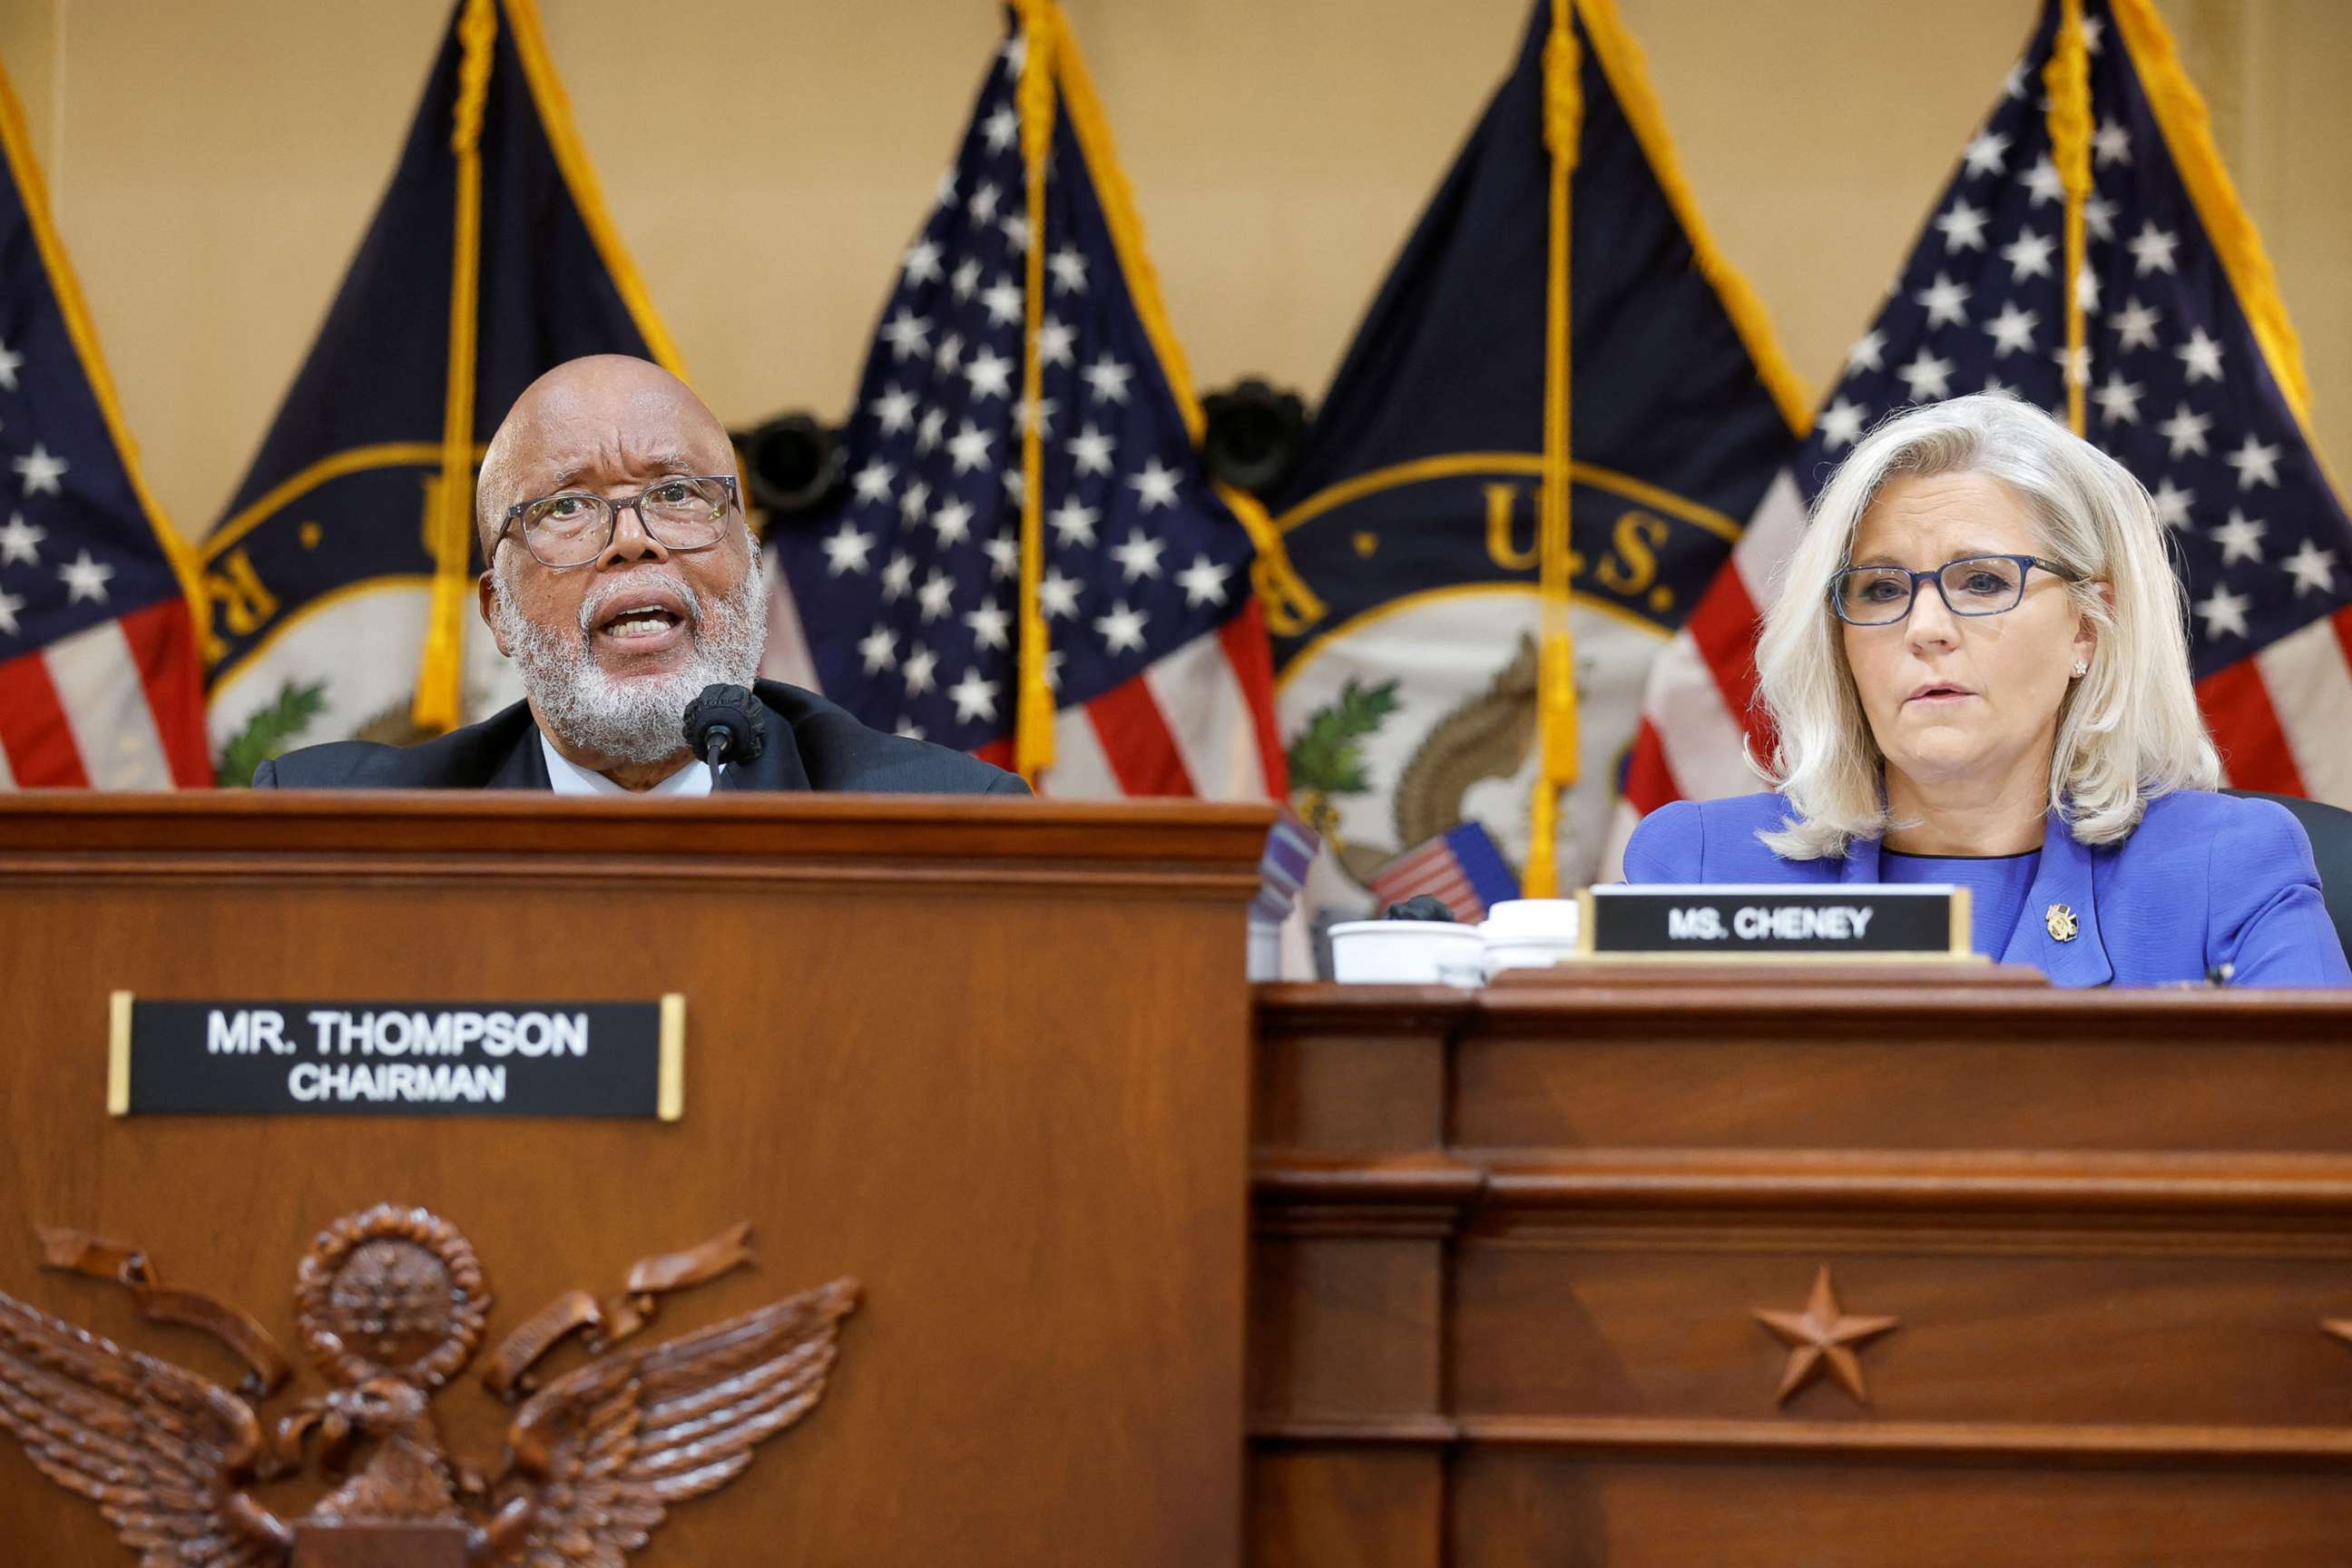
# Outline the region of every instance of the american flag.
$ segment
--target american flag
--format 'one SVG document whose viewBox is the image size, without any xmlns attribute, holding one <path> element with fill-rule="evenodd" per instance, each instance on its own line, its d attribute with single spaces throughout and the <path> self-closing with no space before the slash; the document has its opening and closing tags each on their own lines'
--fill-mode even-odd
<svg viewBox="0 0 2352 1568">
<path fill-rule="evenodd" d="M 2084 204 L 2085 435 L 2148 486 L 2185 580 L 2199 700 L 2233 786 L 2352 803 L 2352 527 L 2307 437 L 2303 372 L 2265 258 L 2211 143 L 2203 108 L 2148 0 L 2084 0 L 2093 188 Z M 2043 77 L 2062 25 L 2061 0 L 2050 0 L 2024 58 L 2011 70 L 1990 116 L 1969 142 L 1878 318 L 1857 342 L 1795 463 L 1769 491 L 1726 567 L 1653 670 L 1614 841 L 1620 848 L 1636 816 L 1678 797 L 1707 798 L 1757 789 L 1741 742 L 1769 755 L 1763 717 L 1752 707 L 1757 619 L 1829 473 L 1866 428 L 1903 406 L 2001 388 L 2066 416 L 2063 186 L 2053 152 Z"/>
<path fill-rule="evenodd" d="M 1517 879 L 1486 829 L 1476 822 L 1465 822 L 1391 861 L 1374 875 L 1371 889 L 1376 908 L 1382 909 L 1423 894 L 1439 898 L 1461 922 L 1483 921 L 1493 905 L 1520 897 Z"/>
<path fill-rule="evenodd" d="M 141 481 L 89 321 L 52 222 L 17 102 L 0 77 L 0 142 L 5 142 L 6 180 L 0 182 L 0 787 L 78 786 L 152 790 L 213 783 L 203 730 L 201 668 L 185 579 L 175 567 L 168 527 Z"/>
<path fill-rule="evenodd" d="M 847 501 L 813 525 L 772 531 L 790 602 L 779 605 L 777 646 L 793 646 L 795 619 L 822 691 L 871 725 L 1009 762 L 1017 697 L 1023 431 L 1030 419 L 1042 430 L 1044 551 L 1038 601 L 1050 635 L 1056 757 L 1041 790 L 1062 796 L 1179 795 L 1263 799 L 1285 794 L 1265 629 L 1251 587 L 1252 539 L 1202 470 L 1192 446 L 1200 415 L 1165 325 L 1093 99 L 1058 12 L 1037 7 L 1051 23 L 1055 110 L 1043 233 L 1030 233 L 1017 91 L 1027 45 L 1017 25 L 989 70 L 959 154 L 902 262 L 845 431 Z M 1027 247 L 1044 247 L 1039 395 L 1024 390 Z"/>
</svg>

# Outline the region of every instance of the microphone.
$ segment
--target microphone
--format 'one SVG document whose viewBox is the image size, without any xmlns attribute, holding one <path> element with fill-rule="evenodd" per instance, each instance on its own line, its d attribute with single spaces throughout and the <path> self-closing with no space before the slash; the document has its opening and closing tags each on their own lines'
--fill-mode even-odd
<svg viewBox="0 0 2352 1568">
<path fill-rule="evenodd" d="M 710 765 L 714 773 L 726 761 L 747 763 L 759 758 L 764 748 L 764 721 L 758 700 L 751 690 L 741 685 L 710 684 L 685 709 L 683 719 L 684 736 L 689 748 Z"/>
</svg>

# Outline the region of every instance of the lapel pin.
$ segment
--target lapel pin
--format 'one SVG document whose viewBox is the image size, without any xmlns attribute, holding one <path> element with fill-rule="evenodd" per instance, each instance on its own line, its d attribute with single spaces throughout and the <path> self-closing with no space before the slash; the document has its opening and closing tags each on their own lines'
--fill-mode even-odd
<svg viewBox="0 0 2352 1568">
<path fill-rule="evenodd" d="M 2064 903 L 2053 903 L 2045 911 L 2045 926 L 2050 937 L 2059 942 L 2072 942 L 2078 934 L 2079 923 L 2070 906 Z"/>
</svg>

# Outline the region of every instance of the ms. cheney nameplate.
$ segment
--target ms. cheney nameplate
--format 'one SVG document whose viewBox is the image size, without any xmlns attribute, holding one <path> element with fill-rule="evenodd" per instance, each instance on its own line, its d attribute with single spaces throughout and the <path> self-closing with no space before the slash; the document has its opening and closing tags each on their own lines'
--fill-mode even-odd
<svg viewBox="0 0 2352 1568">
<path fill-rule="evenodd" d="M 146 1000 L 118 991 L 111 997 L 108 1109 L 111 1114 L 487 1116 L 678 1119 L 682 1104 L 684 997 L 676 994 L 644 1002 L 247 1000 Z"/>
<path fill-rule="evenodd" d="M 1967 957 L 1970 952 L 1971 922 L 1969 889 L 1947 885 L 1652 885 L 1596 887 L 1582 895 L 1581 948 L 1595 956 L 1701 957 L 1710 959 L 1786 956 L 1822 959 Z"/>
</svg>

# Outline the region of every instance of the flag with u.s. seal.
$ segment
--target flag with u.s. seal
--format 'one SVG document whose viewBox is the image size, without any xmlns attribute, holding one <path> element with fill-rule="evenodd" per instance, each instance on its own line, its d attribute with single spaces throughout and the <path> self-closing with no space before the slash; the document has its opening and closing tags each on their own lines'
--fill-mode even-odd
<svg viewBox="0 0 2352 1568">
<path fill-rule="evenodd" d="M 1551 815 L 1557 885 L 1587 882 L 1596 868 L 1650 665 L 1723 562 L 1806 422 L 1806 404 L 1746 285 L 1718 258 L 1684 186 L 1640 58 L 1607 0 L 1570 0 L 1560 18 L 1538 3 L 1520 55 L 1389 275 L 1335 380 L 1276 517 L 1290 560 L 1325 609 L 1313 620 L 1280 614 L 1272 627 L 1294 805 L 1328 841 L 1312 893 L 1325 909 L 1360 910 L 1382 867 L 1467 824 L 1484 828 L 1515 872 L 1527 864 L 1535 822 Z M 1546 506 L 1565 510 L 1548 534 Z"/>
<path fill-rule="evenodd" d="M 474 472 L 485 443 L 518 395 L 541 373 L 576 356 L 606 352 L 641 355 L 679 372 L 678 359 L 614 231 L 543 39 L 533 0 L 459 0 L 392 182 L 312 347 L 228 510 L 203 545 L 208 724 L 222 784 L 246 784 L 256 763 L 290 747 L 353 737 L 399 742 L 420 739 L 520 699 L 520 678 L 473 620 L 473 584 L 481 565 L 472 523 Z"/>
</svg>

